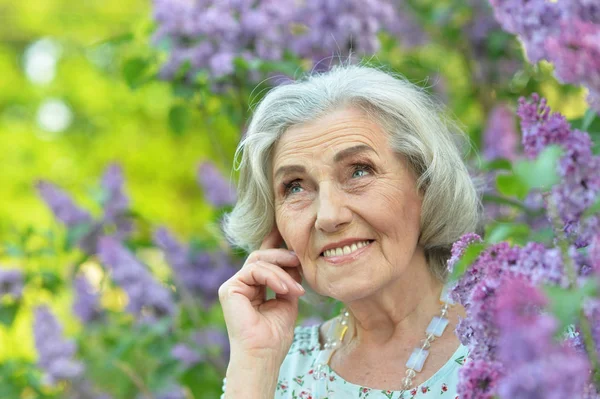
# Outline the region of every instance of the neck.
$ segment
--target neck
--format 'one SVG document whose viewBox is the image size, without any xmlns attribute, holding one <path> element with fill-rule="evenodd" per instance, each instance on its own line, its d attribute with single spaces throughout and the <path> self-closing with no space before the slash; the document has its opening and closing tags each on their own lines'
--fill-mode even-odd
<svg viewBox="0 0 600 399">
<path fill-rule="evenodd" d="M 397 348 L 399 342 L 413 343 L 423 338 L 424 332 L 432 317 L 439 313 L 441 306 L 439 299 L 444 284 L 430 274 L 426 265 L 414 269 L 410 276 L 403 276 L 369 298 L 365 298 L 346 304 L 349 312 L 349 334 L 346 334 L 345 340 L 352 340 L 352 346 L 364 349 L 381 348 L 390 343 Z"/>
</svg>

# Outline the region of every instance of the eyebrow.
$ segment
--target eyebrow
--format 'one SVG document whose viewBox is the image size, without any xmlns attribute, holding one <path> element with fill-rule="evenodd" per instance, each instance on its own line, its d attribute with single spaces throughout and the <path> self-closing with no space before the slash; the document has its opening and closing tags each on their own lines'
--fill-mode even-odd
<svg viewBox="0 0 600 399">
<path fill-rule="evenodd" d="M 369 152 L 376 152 L 373 148 L 365 144 L 362 144 L 347 148 L 337 153 L 334 157 L 333 162 L 338 163 L 350 157 L 360 153 Z M 305 173 L 306 171 L 305 167 L 300 165 L 285 165 L 277 169 L 275 176 L 275 180 L 281 175 L 293 173 Z"/>
</svg>

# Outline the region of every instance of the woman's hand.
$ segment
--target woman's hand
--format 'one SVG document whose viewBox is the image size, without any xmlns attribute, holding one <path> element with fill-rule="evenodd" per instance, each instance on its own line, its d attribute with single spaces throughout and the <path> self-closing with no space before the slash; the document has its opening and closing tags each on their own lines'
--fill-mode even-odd
<svg viewBox="0 0 600 399">
<path fill-rule="evenodd" d="M 301 278 L 299 270 L 300 263 L 298 258 L 293 252 L 280 248 L 283 241 L 278 230 L 275 227 L 262 243 L 260 249 L 251 253 L 240 271 L 222 285 L 219 290 L 219 297 L 223 310 L 231 347 L 232 356 L 269 359 L 280 365 L 292 344 L 294 328 L 298 312 L 298 298 L 305 293 L 300 284 Z M 274 299 L 266 300 L 266 290 L 267 286 L 277 294 Z"/>
</svg>

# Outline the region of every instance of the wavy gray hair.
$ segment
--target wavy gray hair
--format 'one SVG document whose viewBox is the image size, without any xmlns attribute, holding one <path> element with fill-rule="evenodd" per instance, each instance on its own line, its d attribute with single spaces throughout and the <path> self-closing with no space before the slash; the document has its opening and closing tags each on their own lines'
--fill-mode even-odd
<svg viewBox="0 0 600 399">
<path fill-rule="evenodd" d="M 272 89 L 257 106 L 246 134 L 236 152 L 235 159 L 240 172 L 238 187 L 238 201 L 233 210 L 224 219 L 224 232 L 232 244 L 250 251 L 258 249 L 265 236 L 271 231 L 275 219 L 271 176 L 272 160 L 274 144 L 288 128 L 315 120 L 327 113 L 348 106 L 358 107 L 380 124 L 390 137 L 390 144 L 395 151 L 406 158 L 418 177 L 417 184 L 423 195 L 419 245 L 423 246 L 430 270 L 440 281 L 445 281 L 447 274 L 446 262 L 449 257 L 452 243 L 465 233 L 475 231 L 479 220 L 481 204 L 475 186 L 461 157 L 461 150 L 469 149 L 467 137 L 456 124 L 444 116 L 443 108 L 429 97 L 425 91 L 404 79 L 370 67 L 346 65 L 337 67 L 326 73 L 310 75 L 299 81 Z"/>
</svg>

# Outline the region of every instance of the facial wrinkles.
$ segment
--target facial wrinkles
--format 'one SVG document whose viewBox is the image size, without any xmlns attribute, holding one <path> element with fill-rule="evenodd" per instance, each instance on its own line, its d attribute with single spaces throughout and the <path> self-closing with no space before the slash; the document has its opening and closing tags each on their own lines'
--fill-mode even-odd
<svg viewBox="0 0 600 399">
<path fill-rule="evenodd" d="M 276 218 L 284 239 L 290 241 L 306 269 L 308 279 L 322 288 L 331 284 L 328 290 L 335 291 L 334 280 L 329 281 L 329 276 L 321 276 L 325 279 L 319 284 L 319 268 L 314 267 L 322 244 L 349 237 L 367 237 L 375 240 L 385 247 L 380 271 L 391 276 L 394 265 L 398 263 L 399 250 L 402 254 L 399 259 L 411 258 L 410 248 L 397 248 L 394 243 L 405 242 L 413 236 L 400 236 L 410 231 L 403 229 L 386 228 L 391 220 L 398 219 L 407 221 L 415 219 L 415 205 L 420 196 L 408 191 L 415 186 L 413 176 L 404 161 L 400 161 L 390 148 L 387 135 L 381 134 L 381 130 L 367 119 L 347 116 L 326 117 L 315 122 L 290 128 L 276 145 L 273 162 L 273 172 L 283 165 L 300 165 L 306 167 L 306 173 L 298 176 L 308 191 L 302 190 L 300 195 L 292 194 L 287 199 L 282 197 L 282 182 L 294 179 L 295 175 L 279 178 L 274 182 L 276 195 Z M 353 214 L 349 224 L 330 234 L 317 231 L 314 224 L 317 213 L 319 191 L 333 194 L 327 200 L 340 202 L 332 206 L 343 206 Z M 376 170 L 373 178 L 360 179 L 358 185 L 345 185 L 344 180 L 348 171 L 345 166 L 365 157 L 371 160 Z M 332 160 L 339 151 L 364 143 L 376 151 L 350 158 L 337 165 Z M 377 204 L 378 211 L 373 213 L 370 204 Z"/>
</svg>

